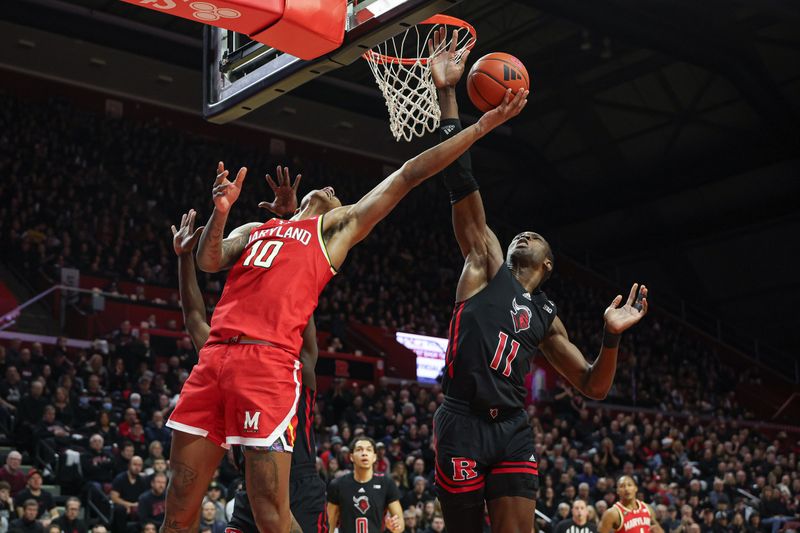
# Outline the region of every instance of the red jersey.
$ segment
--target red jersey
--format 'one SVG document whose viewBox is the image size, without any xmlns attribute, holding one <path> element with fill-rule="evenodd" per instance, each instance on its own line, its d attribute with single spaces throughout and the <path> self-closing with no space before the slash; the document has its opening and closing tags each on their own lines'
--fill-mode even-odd
<svg viewBox="0 0 800 533">
<path fill-rule="evenodd" d="M 267 341 L 275 346 L 299 355 L 302 344 L 302 334 L 318 302 L 319 294 L 336 272 L 330 263 L 322 236 L 322 216 L 298 221 L 272 219 L 251 230 L 247 246 L 230 271 L 221 297 L 212 316 L 209 342 L 222 342 L 241 335 Z"/>
<path fill-rule="evenodd" d="M 648 507 L 642 501 L 635 500 L 636 506 L 634 510 L 630 510 L 626 508 L 619 501 L 614 505 L 621 515 L 621 521 L 620 525 L 615 531 L 621 533 L 650 533 L 651 517 Z"/>
</svg>

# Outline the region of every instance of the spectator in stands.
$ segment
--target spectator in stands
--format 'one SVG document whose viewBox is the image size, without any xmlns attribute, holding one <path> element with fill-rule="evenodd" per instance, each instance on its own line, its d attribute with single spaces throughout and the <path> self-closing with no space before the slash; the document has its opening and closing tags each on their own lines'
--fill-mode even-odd
<svg viewBox="0 0 800 533">
<path fill-rule="evenodd" d="M 19 518 L 12 521 L 9 525 L 9 533 L 44 533 L 44 524 L 37 519 L 39 509 L 39 505 L 35 499 L 29 499 L 22 502 L 22 511 Z"/>
<path fill-rule="evenodd" d="M 18 405 L 22 398 L 24 386 L 22 382 L 21 377 L 16 366 L 11 365 L 6 368 L 4 380 L 0 384 L 0 399 L 2 399 L 4 406 L 12 411 L 16 410 Z"/>
<path fill-rule="evenodd" d="M 105 524 L 99 523 L 97 524 L 96 524 L 91 528 L 90 533 L 109 533 L 107 528 Z"/>
<path fill-rule="evenodd" d="M 103 491 L 105 484 L 111 483 L 114 477 L 113 458 L 104 448 L 104 438 L 99 434 L 93 434 L 89 440 L 89 450 L 81 455 L 81 465 L 84 478 L 88 481 L 94 483 L 99 490 Z"/>
<path fill-rule="evenodd" d="M 201 530 L 206 527 L 212 533 L 224 533 L 226 528 L 226 523 L 217 519 L 217 510 L 216 505 L 212 502 L 207 500 L 202 503 L 202 508 L 200 526 Z"/>
<path fill-rule="evenodd" d="M 159 526 L 163 523 L 165 508 L 165 491 L 167 483 L 167 476 L 163 473 L 155 473 L 152 477 L 150 483 L 150 489 L 142 493 L 138 499 L 138 514 L 141 527 L 148 523 L 152 523 Z"/>
<path fill-rule="evenodd" d="M 69 497 L 65 503 L 65 510 L 64 514 L 55 519 L 51 522 L 51 526 L 54 525 L 59 526 L 59 533 L 87 533 L 87 526 L 79 517 L 81 507 L 81 503 L 79 499 L 75 497 Z"/>
<path fill-rule="evenodd" d="M 8 527 L 9 521 L 14 517 L 16 517 L 16 511 L 13 500 L 11 496 L 9 483 L 5 481 L 0 481 L 0 533 L 4 532 Z"/>
<path fill-rule="evenodd" d="M 119 474 L 114 478 L 110 495 L 111 499 L 115 506 L 114 515 L 114 531 L 123 531 L 127 528 L 126 522 L 137 520 L 137 507 L 139 498 L 148 488 L 147 482 L 141 475 L 143 464 L 141 457 L 137 456 L 132 456 L 126 471 Z"/>
<path fill-rule="evenodd" d="M 146 523 L 141 529 L 141 533 L 157 533 L 157 528 L 155 524 L 151 523 Z"/>
<path fill-rule="evenodd" d="M 205 500 L 214 504 L 216 509 L 216 518 L 220 521 L 226 521 L 226 516 L 225 511 L 226 501 L 223 492 L 223 486 L 217 481 L 212 481 L 209 486 Z"/>
<path fill-rule="evenodd" d="M 134 444 L 126 440 L 122 442 L 119 448 L 119 452 L 114 461 L 114 471 L 116 476 L 123 472 L 126 472 L 129 468 L 131 459 L 134 457 Z"/>
<path fill-rule="evenodd" d="M 434 499 L 427 486 L 427 479 L 423 476 L 417 476 L 414 480 L 413 490 L 407 492 L 401 499 L 401 504 L 403 508 L 422 506 L 425 501 L 432 500 Z"/>
<path fill-rule="evenodd" d="M 23 516 L 25 502 L 32 499 L 37 503 L 37 519 L 47 521 L 58 516 L 57 510 L 52 495 L 48 492 L 42 489 L 43 479 L 41 473 L 35 469 L 31 469 L 27 475 L 27 483 L 26 488 L 19 492 L 15 498 L 15 502 L 18 516 Z"/>
<path fill-rule="evenodd" d="M 17 429 L 18 438 L 31 443 L 35 425 L 42 419 L 47 400 L 43 395 L 44 391 L 44 383 L 38 379 L 31 382 L 29 392 L 20 402 L 17 411 L 17 418 L 18 422 Z"/>
<path fill-rule="evenodd" d="M 151 419 L 148 423 L 145 429 L 145 434 L 148 442 L 159 441 L 162 446 L 162 453 L 166 453 L 171 439 L 171 430 L 164 425 L 164 415 L 161 411 L 157 410 L 152 413 Z"/>
<path fill-rule="evenodd" d="M 11 495 L 15 496 L 25 488 L 27 477 L 20 467 L 22 462 L 22 455 L 18 450 L 13 450 L 7 454 L 5 465 L 0 470 L 0 481 L 4 481 L 8 483 L 10 487 Z"/>
<path fill-rule="evenodd" d="M 445 523 L 442 514 L 437 512 L 433 515 L 430 526 L 428 528 L 424 533 L 441 533 L 445 531 Z"/>
<path fill-rule="evenodd" d="M 34 427 L 34 438 L 38 441 L 42 440 L 48 443 L 53 449 L 59 449 L 60 445 L 67 444 L 70 433 L 69 428 L 56 419 L 56 410 L 54 406 L 46 404 L 41 421 Z"/>
</svg>

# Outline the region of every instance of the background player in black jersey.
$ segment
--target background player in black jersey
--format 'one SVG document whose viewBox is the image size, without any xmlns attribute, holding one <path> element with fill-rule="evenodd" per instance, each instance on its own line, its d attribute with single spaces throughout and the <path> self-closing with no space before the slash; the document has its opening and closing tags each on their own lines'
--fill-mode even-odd
<svg viewBox="0 0 800 533">
<path fill-rule="evenodd" d="M 333 480 L 328 487 L 328 502 L 327 511 L 331 530 L 338 526 L 340 533 L 382 533 L 384 529 L 384 516 L 388 510 L 390 516 L 386 521 L 386 528 L 393 533 L 399 533 L 405 530 L 399 490 L 391 477 L 375 473 L 373 467 L 376 461 L 375 443 L 373 439 L 361 436 L 354 439 L 351 448 L 351 455 L 354 471 Z"/>
<path fill-rule="evenodd" d="M 303 343 L 300 355 L 302 365 L 302 389 L 297 409 L 298 424 L 290 476 L 290 508 L 293 516 L 292 533 L 328 533 L 325 500 L 325 484 L 317 475 L 315 466 L 316 452 L 313 429 L 313 410 L 316 399 L 316 380 L 314 371 L 318 355 L 315 326 L 313 315 L 303 334 Z M 180 228 L 172 227 L 174 249 L 178 257 L 179 267 L 179 288 L 185 324 L 193 343 L 198 351 L 205 343 L 209 334 L 210 327 L 206 319 L 205 307 L 197 279 L 192 251 L 198 240 L 203 228 L 194 229 L 196 212 L 191 210 L 182 217 Z M 278 169 L 277 183 L 268 180 L 277 197 L 273 203 L 263 202 L 258 206 L 266 208 L 278 215 L 293 213 L 297 206 L 296 192 L 297 180 L 291 186 L 288 169 Z M 244 490 L 236 494 L 233 513 L 228 525 L 228 531 L 246 533 L 258 533 L 248 498 Z"/>
<path fill-rule="evenodd" d="M 553 271 L 554 257 L 548 242 L 536 232 L 526 231 L 515 236 L 505 254 L 487 223 L 478 184 L 472 175 L 468 152 L 444 171 L 444 181 L 451 197 L 453 226 L 465 263 L 457 288 L 443 382 L 445 401 L 434 417 L 434 437 L 436 444 L 436 484 L 448 531 L 460 533 L 481 532 L 484 506 L 487 502 L 493 533 L 531 533 L 539 478 L 532 432 L 523 409 L 525 396 L 524 376 L 536 351 L 541 350 L 553 367 L 585 395 L 595 399 L 604 399 L 614 379 L 620 334 L 640 320 L 647 310 L 646 287 L 634 284 L 625 305 L 619 308 L 623 297 L 618 295 L 604 312 L 605 330 L 600 356 L 590 365 L 577 347 L 571 343 L 554 305 L 540 289 Z M 447 49 L 439 45 L 447 38 L 442 29 L 429 44 L 431 70 L 442 112 L 441 138 L 448 138 L 461 130 L 454 87 L 463 74 L 466 55 L 458 62 L 454 45 Z"/>
</svg>

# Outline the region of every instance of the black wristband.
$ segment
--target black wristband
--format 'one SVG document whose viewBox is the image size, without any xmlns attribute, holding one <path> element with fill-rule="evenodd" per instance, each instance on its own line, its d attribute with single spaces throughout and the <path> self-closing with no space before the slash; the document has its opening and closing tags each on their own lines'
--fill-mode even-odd
<svg viewBox="0 0 800 533">
<path fill-rule="evenodd" d="M 604 348 L 614 349 L 618 348 L 621 338 L 621 334 L 615 334 L 611 333 L 604 329 L 603 339 L 602 344 Z"/>
<path fill-rule="evenodd" d="M 468 151 L 463 154 L 453 163 L 442 172 L 444 184 L 450 196 L 451 205 L 456 203 L 473 192 L 479 189 L 479 185 L 472 175 L 471 159 Z M 462 128 L 459 118 L 450 118 L 441 120 L 439 131 L 440 140 L 443 142 L 460 132 Z"/>
</svg>

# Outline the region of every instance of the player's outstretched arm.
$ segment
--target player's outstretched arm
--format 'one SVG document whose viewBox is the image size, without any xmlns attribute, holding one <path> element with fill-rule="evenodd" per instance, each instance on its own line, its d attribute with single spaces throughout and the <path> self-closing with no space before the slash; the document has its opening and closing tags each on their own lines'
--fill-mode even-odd
<svg viewBox="0 0 800 533">
<path fill-rule="evenodd" d="M 196 211 L 192 208 L 188 213 L 183 215 L 178 230 L 173 224 L 171 228 L 173 235 L 173 248 L 178 257 L 179 269 L 179 291 L 185 326 L 195 347 L 199 351 L 205 343 L 209 335 L 210 328 L 207 322 L 205 307 L 200 289 L 197 281 L 194 261 L 192 252 L 204 227 L 194 228 Z"/>
<path fill-rule="evenodd" d="M 444 169 L 468 149 L 475 142 L 489 132 L 521 112 L 525 105 L 527 92 L 521 91 L 514 97 L 509 90 L 502 104 L 497 108 L 484 114 L 477 123 L 465 129 L 446 141 L 428 150 L 406 162 L 402 167 L 380 183 L 355 204 L 334 209 L 324 217 L 323 237 L 335 268 L 340 267 L 350 248 L 365 238 L 376 224 L 386 217 L 405 195 L 416 186 Z"/>
<path fill-rule="evenodd" d="M 318 357 L 317 332 L 313 315 L 312 315 L 302 335 L 303 343 L 300 354 L 300 360 L 303 366 L 302 371 L 302 375 L 303 385 L 312 390 L 316 390 L 316 382 L 315 369 Z"/>
<path fill-rule="evenodd" d="M 223 239 L 224 230 L 230 209 L 238 198 L 247 172 L 246 168 L 241 168 L 233 182 L 228 180 L 229 171 L 225 170 L 223 162 L 219 162 L 212 192 L 212 197 L 215 206 L 211 216 L 202 233 L 197 251 L 197 264 L 200 269 L 206 272 L 217 272 L 231 267 L 238 258 L 246 245 L 250 228 L 243 230 L 247 225 L 235 229 L 228 238 Z"/>
<path fill-rule="evenodd" d="M 622 333 L 638 322 L 648 311 L 647 288 L 634 282 L 625 306 L 619 307 L 623 296 L 618 295 L 604 313 L 605 326 L 603 340 L 599 356 L 590 364 L 578 348 L 570 340 L 563 323 L 557 315 L 540 346 L 541 351 L 556 370 L 584 395 L 595 400 L 601 400 L 606 397 L 613 383 L 616 369 L 619 341 Z"/>
<path fill-rule="evenodd" d="M 484 207 L 478 184 L 473 175 L 470 155 L 468 150 L 442 172 L 443 182 L 450 196 L 454 233 L 465 261 L 465 265 L 458 285 L 456 297 L 457 301 L 465 300 L 481 290 L 494 275 L 503 263 L 503 251 L 495 234 L 487 225 Z M 442 116 L 439 132 L 441 142 L 461 131 L 462 126 L 459 118 L 455 87 L 462 77 L 469 49 L 459 59 L 457 50 L 458 30 L 454 30 L 449 47 L 445 48 L 446 30 L 441 27 L 428 42 L 430 68 L 437 93 Z"/>
</svg>

